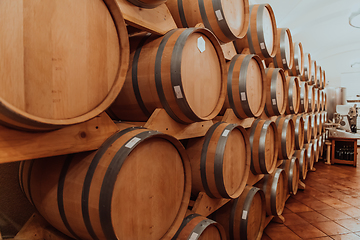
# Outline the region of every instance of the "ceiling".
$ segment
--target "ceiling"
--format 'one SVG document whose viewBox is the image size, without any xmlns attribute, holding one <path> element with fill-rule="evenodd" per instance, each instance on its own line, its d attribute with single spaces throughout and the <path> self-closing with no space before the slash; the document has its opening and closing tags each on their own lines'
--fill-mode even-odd
<svg viewBox="0 0 360 240">
<path fill-rule="evenodd" d="M 273 9 L 275 16 L 278 28 L 289 28 L 294 42 L 301 41 L 305 52 L 310 53 L 312 60 L 316 60 L 317 64 L 321 66 L 326 73 L 326 81 L 330 87 L 340 87 L 341 80 L 349 76 L 359 78 L 358 86 L 360 90 L 360 68 L 350 68 L 354 62 L 360 62 L 360 28 L 354 28 L 349 25 L 349 17 L 352 13 L 360 10 L 360 0 L 264 0 L 249 0 L 249 4 L 256 4 L 269 3 Z"/>
</svg>

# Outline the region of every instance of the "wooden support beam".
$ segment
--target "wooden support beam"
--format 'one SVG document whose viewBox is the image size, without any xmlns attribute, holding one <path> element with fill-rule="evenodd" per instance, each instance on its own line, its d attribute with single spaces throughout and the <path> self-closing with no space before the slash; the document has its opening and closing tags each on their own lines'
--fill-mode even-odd
<svg viewBox="0 0 360 240">
<path fill-rule="evenodd" d="M 301 180 L 299 180 L 298 189 L 301 190 L 305 190 L 306 184 L 305 186 L 305 182 L 304 184 Z"/>
<path fill-rule="evenodd" d="M 98 149 L 106 139 L 119 130 L 114 123 L 105 112 L 98 116 L 86 122 L 66 127 L 56 130 L 48 132 L 28 132 L 16 130 L 0 126 L 0 163 L 19 161 L 73 153 L 94 150 Z"/>
<path fill-rule="evenodd" d="M 285 218 L 281 215 L 279 216 L 274 216 L 273 221 L 277 223 L 284 224 L 285 222 Z"/>
<path fill-rule="evenodd" d="M 225 43 L 221 44 L 221 47 L 226 60 L 230 61 L 237 53 L 234 45 L 233 42 L 228 42 L 230 43 Z"/>
<path fill-rule="evenodd" d="M 225 112 L 225 113 L 221 120 L 222 121 L 229 123 L 237 124 L 242 126 L 245 128 L 250 128 L 253 123 L 255 120 L 255 118 L 251 118 L 241 119 L 237 118 L 237 117 L 234 112 L 231 108 L 228 108 Z"/>
<path fill-rule="evenodd" d="M 138 7 L 130 3 L 126 0 L 117 0 L 118 5 L 119 5 L 126 23 L 130 25 L 139 29 L 159 35 L 163 35 L 169 31 L 173 29 L 178 28 L 169 10 L 165 4 L 161 4 L 161 5 L 152 9 L 147 9 Z"/>
<path fill-rule="evenodd" d="M 232 199 L 228 199 L 220 198 L 221 199 L 210 198 L 206 193 L 202 192 L 200 192 L 196 200 L 192 209 L 192 211 L 196 213 L 204 216 L 208 216 L 209 215 L 224 205 Z"/>
</svg>

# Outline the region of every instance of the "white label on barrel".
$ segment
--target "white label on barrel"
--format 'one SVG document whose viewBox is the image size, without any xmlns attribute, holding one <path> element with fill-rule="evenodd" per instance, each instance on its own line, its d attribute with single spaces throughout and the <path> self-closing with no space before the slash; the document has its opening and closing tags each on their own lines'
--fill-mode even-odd
<svg viewBox="0 0 360 240">
<path fill-rule="evenodd" d="M 265 48 L 265 43 L 263 42 L 260 43 L 260 48 L 264 50 Z"/>
<path fill-rule="evenodd" d="M 179 99 L 183 98 L 183 93 L 182 95 L 181 87 L 179 86 L 174 86 L 174 90 L 177 98 Z"/>
<path fill-rule="evenodd" d="M 246 101 L 246 93 L 245 92 L 241 92 L 241 101 Z"/>
<path fill-rule="evenodd" d="M 130 149 L 134 147 L 135 144 L 138 143 L 141 139 L 142 138 L 134 137 L 133 139 L 128 142 L 125 146 L 125 147 Z"/>
<path fill-rule="evenodd" d="M 304 104 L 304 100 L 302 98 L 301 100 L 301 104 Z"/>
<path fill-rule="evenodd" d="M 276 103 L 276 99 L 272 99 L 272 103 L 275 107 Z"/>
<path fill-rule="evenodd" d="M 293 107 L 291 106 L 289 106 L 290 110 L 293 110 Z"/>
<path fill-rule="evenodd" d="M 286 64 L 286 59 L 282 59 L 283 64 Z"/>
<path fill-rule="evenodd" d="M 194 234 L 193 232 L 189 239 L 190 240 L 196 240 L 199 234 L 194 232 Z"/>
<path fill-rule="evenodd" d="M 205 43 L 205 39 L 204 41 L 203 37 L 199 37 L 197 41 L 197 44 L 198 48 L 201 53 L 205 51 L 206 50 Z"/>
<path fill-rule="evenodd" d="M 245 209 L 242 214 L 242 219 L 245 220 L 247 219 L 247 215 L 248 213 Z"/>
<path fill-rule="evenodd" d="M 296 70 L 299 70 L 299 68 L 300 67 L 296 66 Z"/>
<path fill-rule="evenodd" d="M 223 137 L 227 137 L 230 131 L 231 130 L 224 130 L 224 131 L 222 135 Z"/>
<path fill-rule="evenodd" d="M 215 13 L 217 17 L 218 21 L 219 21 L 223 20 L 223 16 L 222 15 L 221 10 L 217 10 L 216 12 L 215 10 Z"/>
</svg>

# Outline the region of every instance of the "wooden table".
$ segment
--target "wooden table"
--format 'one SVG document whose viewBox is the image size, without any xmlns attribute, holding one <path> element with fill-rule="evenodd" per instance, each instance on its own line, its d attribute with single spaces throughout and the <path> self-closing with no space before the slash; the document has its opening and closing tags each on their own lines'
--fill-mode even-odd
<svg viewBox="0 0 360 240">
<path fill-rule="evenodd" d="M 352 165 L 356 167 L 357 165 L 357 139 L 351 138 L 329 138 L 329 139 L 331 142 L 332 149 L 331 152 L 331 164 L 338 163 L 343 164 L 347 164 Z M 353 159 L 349 160 L 347 160 L 339 159 L 335 158 L 335 148 L 336 144 L 339 144 L 339 142 L 349 142 L 349 144 L 346 144 L 350 146 L 350 144 L 353 146 L 354 150 L 354 155 Z"/>
</svg>

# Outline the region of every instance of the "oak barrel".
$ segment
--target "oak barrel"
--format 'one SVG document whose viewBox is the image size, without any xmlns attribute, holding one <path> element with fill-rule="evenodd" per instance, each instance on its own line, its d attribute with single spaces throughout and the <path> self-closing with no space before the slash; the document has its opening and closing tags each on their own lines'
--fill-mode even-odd
<svg viewBox="0 0 360 240">
<path fill-rule="evenodd" d="M 278 142 L 279 140 L 277 132 L 277 128 L 274 122 L 270 120 L 257 119 L 254 122 L 249 130 L 248 130 L 251 149 L 251 170 L 253 174 L 263 174 L 272 173 L 276 167 L 277 160 L 278 156 Z"/>
<path fill-rule="evenodd" d="M 297 114 L 299 110 L 300 104 L 300 88 L 299 81 L 298 77 L 293 77 L 289 76 L 287 77 L 286 78 L 286 92 L 285 96 L 286 106 L 286 111 L 284 111 L 288 114 Z"/>
<path fill-rule="evenodd" d="M 222 122 L 218 122 L 212 126 L 203 138 L 190 139 L 187 145 L 187 152 L 190 159 L 192 171 L 192 195 L 197 196 L 200 191 L 204 192 L 209 196 L 213 198 L 236 198 L 240 196 L 246 184 L 250 172 L 251 150 L 247 132 L 244 128 L 238 125 Z"/>
<path fill-rule="evenodd" d="M 219 43 L 213 34 L 205 28 L 190 28 L 186 29 L 175 29 L 168 32 L 165 36 L 161 37 L 150 35 L 142 36 L 132 39 L 131 60 L 125 83 L 119 95 L 108 111 L 112 118 L 129 121 L 146 121 L 156 108 L 164 108 L 169 115 L 176 121 L 182 123 L 189 123 L 212 119 L 219 113 L 225 101 L 226 89 L 226 69 L 224 56 Z"/>
<path fill-rule="evenodd" d="M 310 114 L 312 115 L 311 120 L 312 135 L 312 139 L 316 138 L 318 135 L 318 119 L 317 121 L 318 117 L 317 114 Z"/>
<path fill-rule="evenodd" d="M 33 0 L 21 1 L 4 1 L 0 8 L 0 35 L 4 37 L 0 39 L 1 56 L 0 61 L 0 86 L 7 86 L 0 89 L 0 122 L 5 125 L 23 130 L 33 130 L 38 131 L 55 129 L 66 126 L 83 122 L 95 117 L 107 109 L 117 96 L 123 86 L 129 62 L 129 41 L 125 23 L 118 5 L 115 0 L 89 0 L 69 1 L 57 0 L 41 2 Z"/>
<path fill-rule="evenodd" d="M 313 148 L 314 150 L 314 163 L 317 162 L 318 162 L 319 156 L 319 147 L 318 138 L 314 138 L 316 139 L 312 139 Z"/>
<path fill-rule="evenodd" d="M 300 171 L 299 160 L 297 157 L 292 157 L 291 159 L 285 160 L 284 160 L 282 166 L 281 164 L 281 168 L 285 171 L 285 177 L 287 182 L 288 192 L 289 193 L 293 195 L 296 195 L 298 189 L 299 181 L 299 175 Z"/>
<path fill-rule="evenodd" d="M 317 139 L 318 141 L 318 156 L 319 158 L 323 156 L 323 150 L 324 146 L 323 135 L 319 135 Z"/>
<path fill-rule="evenodd" d="M 171 240 L 199 240 L 203 239 L 210 240 L 226 240 L 226 234 L 224 228 L 218 223 L 212 220 L 198 214 L 191 214 L 185 217 L 179 229 L 175 235 Z"/>
<path fill-rule="evenodd" d="M 316 89 L 313 85 L 309 85 L 308 88 L 308 111 L 309 113 L 314 112 L 315 112 L 315 97 L 316 97 L 315 95 Z"/>
<path fill-rule="evenodd" d="M 283 69 L 279 68 L 268 68 L 265 70 L 266 78 L 266 95 L 265 112 L 267 116 L 275 116 L 280 115 L 285 113 L 286 107 L 286 79 Z"/>
<path fill-rule="evenodd" d="M 317 69 L 316 84 L 315 84 L 320 90 L 322 87 L 323 79 L 321 78 L 323 78 L 322 74 L 323 74 L 321 66 L 320 67 L 318 64 Z"/>
<path fill-rule="evenodd" d="M 284 209 L 287 195 L 286 191 L 287 187 L 287 183 L 284 169 L 277 168 L 272 174 L 265 174 L 263 180 L 254 185 L 264 191 L 265 197 L 266 209 L 267 215 L 280 216 Z"/>
<path fill-rule="evenodd" d="M 323 114 L 321 112 L 317 112 L 319 113 L 316 113 L 317 117 L 317 129 L 318 135 L 321 135 L 322 133 L 323 128 L 324 118 Z"/>
<path fill-rule="evenodd" d="M 304 148 L 300 150 L 296 150 L 294 154 L 294 157 L 298 158 L 299 162 L 299 176 L 301 180 L 305 180 L 307 175 L 308 169 L 307 153 L 307 149 L 305 146 Z"/>
<path fill-rule="evenodd" d="M 212 215 L 212 219 L 221 224 L 225 229 L 227 235 L 227 239 L 232 240 L 241 240 L 243 239 L 260 240 L 262 236 L 265 225 L 266 216 L 265 203 L 265 197 L 263 191 L 259 188 L 247 185 L 239 198 L 232 200 L 219 209 Z"/>
<path fill-rule="evenodd" d="M 178 27 L 183 28 L 194 27 L 199 23 L 203 23 L 205 27 L 214 33 L 221 42 L 226 43 L 244 37 L 248 29 L 249 21 L 249 4 L 248 0 L 219 0 L 215 1 L 205 0 L 168 0 L 166 3 Z"/>
<path fill-rule="evenodd" d="M 322 85 L 321 89 L 325 89 L 326 85 L 326 81 L 325 70 L 323 70 L 322 76 L 323 78 Z"/>
<path fill-rule="evenodd" d="M 301 81 L 302 81 L 301 76 L 303 75 L 304 71 L 304 58 L 305 56 L 303 50 L 302 43 L 300 42 L 295 42 L 294 45 L 294 50 L 293 65 L 291 69 L 292 76 L 298 76 Z"/>
<path fill-rule="evenodd" d="M 312 134 L 312 115 L 310 114 L 302 114 L 302 115 L 304 122 L 304 144 L 309 143 L 311 142 Z"/>
<path fill-rule="evenodd" d="M 293 65 L 294 55 L 294 47 L 291 34 L 290 29 L 286 28 L 278 28 L 277 31 L 278 38 L 276 43 L 277 47 L 277 52 L 274 58 L 273 59 L 274 66 L 277 68 L 281 68 L 285 70 L 289 70 L 291 69 Z"/>
<path fill-rule="evenodd" d="M 320 108 L 320 90 L 319 88 L 315 88 L 315 98 L 314 96 L 315 101 L 314 106 L 315 104 L 314 108 L 314 112 L 318 112 L 321 111 Z"/>
<path fill-rule="evenodd" d="M 311 74 L 311 78 L 310 78 L 308 83 L 310 84 L 308 85 L 314 85 L 316 88 L 316 83 L 317 69 L 317 65 L 315 60 L 311 60 L 311 70 L 312 68 Z"/>
<path fill-rule="evenodd" d="M 249 48 L 250 52 L 259 56 L 261 59 L 272 58 L 276 55 L 278 46 L 276 44 L 278 41 L 277 28 L 276 24 L 275 17 L 272 7 L 268 4 L 259 4 L 255 5 L 250 5 L 250 18 L 249 27 L 246 36 L 243 38 L 235 40 L 234 43 L 236 49 L 238 53 L 241 53 L 245 48 Z"/>
<path fill-rule="evenodd" d="M 311 79 L 312 73 L 311 56 L 309 53 L 305 53 L 304 56 L 304 70 L 302 75 L 301 76 L 301 81 L 303 81 L 307 82 Z"/>
<path fill-rule="evenodd" d="M 320 112 L 323 111 L 324 105 L 324 97 L 325 99 L 324 95 L 324 91 L 322 90 L 320 90 L 320 105 L 319 110 Z"/>
<path fill-rule="evenodd" d="M 299 113 L 306 113 L 308 112 L 309 98 L 309 94 L 308 83 L 306 82 L 300 82 L 300 100 Z"/>
<path fill-rule="evenodd" d="M 188 157 L 182 145 L 177 139 L 159 132 L 139 127 L 127 128 L 113 135 L 96 151 L 46 158 L 23 162 L 20 171 L 20 182 L 28 199 L 33 203 L 37 210 L 49 223 L 68 236 L 78 239 L 150 239 L 155 240 L 172 238 L 180 226 L 186 212 L 190 200 L 191 182 L 191 171 Z"/>
<path fill-rule="evenodd" d="M 156 7 L 166 2 L 168 0 L 126 0 L 129 2 L 135 5 L 136 6 L 143 8 L 151 9 Z"/>
<path fill-rule="evenodd" d="M 295 150 L 299 150 L 303 148 L 304 140 L 304 133 L 305 135 L 304 126 L 305 122 L 304 121 L 303 116 L 299 114 L 300 115 L 291 115 L 285 116 L 292 119 L 294 124 L 295 134 Z"/>
<path fill-rule="evenodd" d="M 266 78 L 263 65 L 259 57 L 255 55 L 251 55 L 237 54 L 228 64 L 227 91 L 227 95 L 223 109 L 232 108 L 235 114 L 238 118 L 243 119 L 250 117 L 258 117 L 263 113 L 266 99 Z"/>
<path fill-rule="evenodd" d="M 286 159 L 290 159 L 292 156 L 294 152 L 295 148 L 295 128 L 293 120 L 290 118 L 283 117 L 279 116 L 276 120 L 275 122 L 277 127 L 277 133 L 279 141 L 277 146 L 278 148 L 278 159 L 281 160 Z"/>
<path fill-rule="evenodd" d="M 315 156 L 313 143 L 311 142 L 312 143 L 305 144 L 305 148 L 307 149 L 307 155 L 308 169 L 311 170 L 313 169 L 314 164 L 314 160 Z"/>
</svg>

